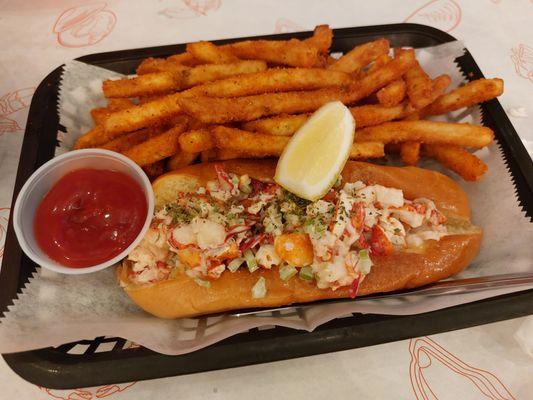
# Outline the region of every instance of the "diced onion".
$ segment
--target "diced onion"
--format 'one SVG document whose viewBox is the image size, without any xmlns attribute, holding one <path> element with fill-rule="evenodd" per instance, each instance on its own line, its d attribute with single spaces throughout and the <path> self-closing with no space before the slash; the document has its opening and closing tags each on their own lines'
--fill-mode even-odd
<svg viewBox="0 0 533 400">
<path fill-rule="evenodd" d="M 266 285 L 266 281 L 264 277 L 260 277 L 253 287 L 252 288 L 252 297 L 255 298 L 263 298 L 266 296 L 267 290 Z"/>
</svg>

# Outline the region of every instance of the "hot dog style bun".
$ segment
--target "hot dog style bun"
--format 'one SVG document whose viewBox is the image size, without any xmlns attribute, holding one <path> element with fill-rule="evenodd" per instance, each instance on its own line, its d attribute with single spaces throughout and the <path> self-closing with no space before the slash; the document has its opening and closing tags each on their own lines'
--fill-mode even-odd
<svg viewBox="0 0 533 400">
<path fill-rule="evenodd" d="M 413 288 L 446 278 L 459 272 L 469 265 L 478 252 L 482 235 L 481 229 L 470 224 L 470 211 L 466 194 L 453 180 L 437 172 L 413 167 L 390 167 L 349 161 L 342 172 L 343 182 L 364 182 L 402 190 L 405 199 L 427 198 L 433 201 L 438 210 L 447 217 L 446 226 L 449 234 L 438 240 L 426 240 L 423 247 L 416 250 L 402 250 L 371 258 L 374 265 L 358 287 L 357 296 Z M 295 277 L 282 282 L 277 266 L 270 269 L 260 268 L 252 273 L 242 267 L 235 272 L 226 271 L 217 279 L 210 282 L 210 288 L 199 285 L 186 274 L 178 274 L 172 278 L 155 283 L 139 284 L 133 283 L 130 278 L 131 263 L 125 262 L 119 267 L 118 274 L 121 285 L 133 301 L 147 312 L 162 318 L 188 317 L 231 310 L 260 307 L 273 307 L 325 299 L 350 297 L 350 289 L 345 287 L 321 289 L 312 283 Z M 217 178 L 213 164 L 197 164 L 163 175 L 153 183 L 157 208 L 175 200 L 179 192 L 194 192 L 209 181 Z M 275 162 L 267 160 L 257 161 L 233 160 L 221 163 L 226 173 L 245 174 L 260 181 L 271 181 L 275 171 Z M 249 294 L 260 276 L 265 278 L 267 291 L 263 298 L 255 298 Z"/>
</svg>

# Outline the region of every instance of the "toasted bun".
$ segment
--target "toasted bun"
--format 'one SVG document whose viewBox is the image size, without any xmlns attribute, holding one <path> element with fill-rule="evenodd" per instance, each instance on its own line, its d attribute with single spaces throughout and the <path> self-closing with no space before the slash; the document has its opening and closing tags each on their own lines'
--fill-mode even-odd
<svg viewBox="0 0 533 400">
<path fill-rule="evenodd" d="M 344 180 L 350 182 L 361 180 L 366 183 L 383 185 L 402 189 L 406 199 L 425 197 L 433 200 L 438 208 L 448 216 L 449 228 L 458 233 L 443 238 L 439 241 L 428 241 L 422 252 L 395 252 L 387 256 L 373 257 L 374 265 L 360 286 L 358 296 L 418 287 L 456 274 L 469 265 L 478 252 L 482 234 L 480 229 L 470 225 L 470 211 L 466 194 L 453 180 L 437 172 L 413 167 L 389 167 L 359 162 L 348 162 L 342 173 Z M 325 299 L 349 297 L 348 288 L 341 288 L 335 291 L 328 289 L 319 289 L 313 284 L 294 278 L 285 283 L 279 278 L 277 267 L 271 270 L 261 269 L 252 274 L 242 268 L 234 273 L 225 272 L 219 279 L 212 282 L 210 288 L 201 287 L 183 273 L 173 279 L 149 285 L 137 286 L 128 281 L 127 265 L 123 264 L 118 271 L 119 279 L 132 300 L 147 312 L 162 318 L 172 318 L 187 317 L 238 309 L 279 306 Z M 174 200 L 177 192 L 190 192 L 216 177 L 212 164 L 198 164 L 162 175 L 153 184 L 156 200 L 156 208 Z M 223 163 L 225 170 L 263 180 L 273 179 L 275 163 L 267 160 L 257 161 L 232 160 Z M 267 296 L 261 299 L 252 298 L 251 289 L 261 275 L 267 281 Z"/>
</svg>

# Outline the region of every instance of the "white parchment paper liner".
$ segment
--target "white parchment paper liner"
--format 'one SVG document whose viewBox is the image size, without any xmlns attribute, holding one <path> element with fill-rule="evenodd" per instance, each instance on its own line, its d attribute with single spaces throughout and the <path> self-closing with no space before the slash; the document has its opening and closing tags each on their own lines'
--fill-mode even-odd
<svg viewBox="0 0 533 400">
<path fill-rule="evenodd" d="M 254 327 L 277 325 L 296 329 L 311 330 L 328 321 L 358 313 L 401 315 L 422 313 L 522 290 L 533 288 L 529 285 L 466 294 L 435 297 L 413 296 L 401 299 L 357 300 L 340 304 L 324 304 L 297 311 L 278 311 L 258 316 L 234 317 L 229 315 L 173 320 L 158 319 L 138 309 L 118 286 L 113 268 L 96 273 L 79 276 L 62 275 L 41 269 L 35 274 L 0 324 L 0 352 L 6 353 L 59 345 L 76 340 L 101 336 L 116 336 L 131 340 L 158 352 L 175 355 L 193 351 Z M 533 249 L 531 245 L 533 227 L 519 206 L 509 172 L 497 144 L 476 153 L 489 165 L 489 171 L 481 182 L 473 184 L 460 181 L 471 201 L 474 222 L 483 227 L 485 234 L 480 253 L 471 266 L 457 277 L 477 276 L 532 271 Z M 78 62 L 72 62 L 65 68 L 58 106 L 62 124 L 67 129 L 58 152 L 70 150 L 75 139 L 91 127 L 89 109 L 105 105 L 101 89 L 101 79 L 117 78 L 118 74 Z M 464 51 L 462 43 L 454 42 L 449 44 L 418 50 L 418 59 L 431 76 L 447 72 L 452 78 L 452 87 L 459 85 L 464 80 L 453 60 Z M 446 117 L 448 120 L 481 123 L 478 107 Z M 436 164 L 429 161 L 422 166 L 443 170 Z"/>
</svg>

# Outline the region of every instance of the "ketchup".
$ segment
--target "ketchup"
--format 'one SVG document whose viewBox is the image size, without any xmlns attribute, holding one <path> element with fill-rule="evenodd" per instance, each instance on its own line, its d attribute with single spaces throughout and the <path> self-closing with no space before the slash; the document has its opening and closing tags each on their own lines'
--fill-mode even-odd
<svg viewBox="0 0 533 400">
<path fill-rule="evenodd" d="M 34 230 L 37 243 L 49 257 L 65 266 L 77 268 L 89 267 L 107 261 L 120 253 L 132 243 L 142 229 L 146 219 L 148 206 L 142 187 L 132 178 L 125 174 L 117 171 L 92 169 L 74 170 L 61 178 L 44 197 L 37 210 L 34 221 Z"/>
</svg>

